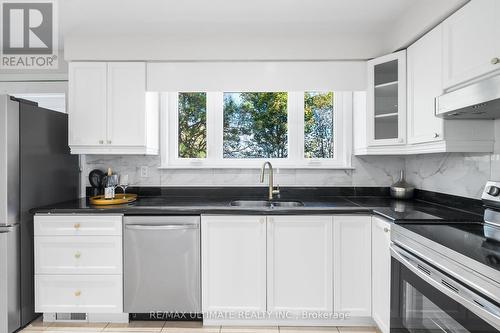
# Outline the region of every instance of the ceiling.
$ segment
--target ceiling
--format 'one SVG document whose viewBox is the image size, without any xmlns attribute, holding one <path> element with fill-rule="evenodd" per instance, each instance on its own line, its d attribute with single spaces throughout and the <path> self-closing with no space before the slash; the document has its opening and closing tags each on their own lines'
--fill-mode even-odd
<svg viewBox="0 0 500 333">
<path fill-rule="evenodd" d="M 65 0 L 59 2 L 61 39 L 68 59 L 79 60 L 94 57 L 98 59 L 184 60 L 315 59 L 366 59 L 404 47 L 442 19 L 464 4 L 467 0 L 265 0 L 103 0 Z"/>
</svg>

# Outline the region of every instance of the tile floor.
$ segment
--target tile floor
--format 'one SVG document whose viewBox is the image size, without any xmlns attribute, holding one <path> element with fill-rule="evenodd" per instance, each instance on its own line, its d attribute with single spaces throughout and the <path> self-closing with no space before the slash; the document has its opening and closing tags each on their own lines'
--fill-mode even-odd
<svg viewBox="0 0 500 333">
<path fill-rule="evenodd" d="M 265 327 L 236 327 L 224 326 L 202 327 L 201 323 L 197 322 L 175 322 L 153 321 L 133 321 L 128 324 L 94 323 L 96 324 L 66 323 L 43 323 L 39 318 L 20 332 L 25 333 L 34 333 L 38 332 L 53 333 L 93 333 L 100 332 L 129 333 L 133 332 L 138 333 L 198 333 L 196 332 L 205 333 L 327 333 L 376 333 L 377 329 L 369 327 Z"/>
</svg>

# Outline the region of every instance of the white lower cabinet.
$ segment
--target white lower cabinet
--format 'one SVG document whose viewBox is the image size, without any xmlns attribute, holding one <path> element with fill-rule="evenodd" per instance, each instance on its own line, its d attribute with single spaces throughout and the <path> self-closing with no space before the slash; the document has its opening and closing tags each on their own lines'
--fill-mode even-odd
<svg viewBox="0 0 500 333">
<path fill-rule="evenodd" d="M 87 313 L 122 313 L 122 308 L 123 296 L 122 279 L 122 275 L 35 275 L 35 288 L 36 292 L 35 301 L 35 308 L 36 312 L 40 312 Z"/>
<path fill-rule="evenodd" d="M 122 274 L 122 237 L 113 236 L 39 236 L 35 238 L 35 274 Z"/>
<path fill-rule="evenodd" d="M 390 233 L 391 227 L 390 223 L 378 217 L 373 217 L 372 232 L 372 264 L 373 268 L 372 289 L 372 295 L 373 299 L 372 306 L 372 315 L 375 322 L 378 326 L 382 333 L 389 333 L 390 329 L 390 288 L 391 276 Z"/>
<path fill-rule="evenodd" d="M 73 215 L 37 214 L 34 219 L 35 267 L 35 311 L 41 313 L 62 313 L 119 314 L 123 313 L 122 224 L 122 215 Z"/>
<path fill-rule="evenodd" d="M 335 312 L 340 312 L 349 313 L 351 317 L 371 317 L 371 216 L 344 216 L 340 215 L 333 217 L 334 223 L 334 260 L 334 308 Z"/>
<path fill-rule="evenodd" d="M 219 311 L 235 314 L 242 311 L 267 312 L 264 318 L 252 318 L 248 321 L 238 317 L 235 322 L 279 324 L 293 323 L 299 325 L 313 324 L 318 325 L 370 325 L 372 312 L 371 271 L 371 216 L 356 215 L 352 216 L 299 215 L 245 216 L 211 216 L 202 216 L 202 311 L 209 314 Z M 228 324 L 234 321 L 228 316 L 208 321 L 212 324 Z M 349 318 L 348 322 L 340 318 Z"/>
<path fill-rule="evenodd" d="M 296 313 L 309 312 L 333 312 L 333 254 L 332 250 L 333 240 L 332 216 L 298 216 L 268 216 L 267 221 L 267 299 L 268 311 L 288 311 Z"/>
<path fill-rule="evenodd" d="M 226 312 L 253 311 L 266 311 L 266 216 L 235 216 L 225 215 L 223 216 L 202 216 L 201 240 L 202 244 L 202 308 L 203 312 L 221 311 Z"/>
</svg>

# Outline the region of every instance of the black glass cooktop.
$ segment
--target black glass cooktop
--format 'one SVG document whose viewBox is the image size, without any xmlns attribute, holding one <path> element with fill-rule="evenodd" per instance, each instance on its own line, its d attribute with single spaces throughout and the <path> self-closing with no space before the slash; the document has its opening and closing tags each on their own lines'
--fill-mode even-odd
<svg viewBox="0 0 500 333">
<path fill-rule="evenodd" d="M 500 242 L 487 237 L 488 232 L 486 227 L 482 224 L 478 223 L 444 224 L 405 224 L 401 226 L 424 237 L 461 254 L 484 264 L 490 267 L 500 271 Z"/>
</svg>

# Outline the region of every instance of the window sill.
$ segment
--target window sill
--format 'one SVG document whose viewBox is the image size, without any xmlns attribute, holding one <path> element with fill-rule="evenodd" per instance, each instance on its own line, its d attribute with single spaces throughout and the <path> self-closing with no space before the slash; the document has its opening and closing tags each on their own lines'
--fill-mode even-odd
<svg viewBox="0 0 500 333">
<path fill-rule="evenodd" d="M 161 165 L 158 169 L 248 169 L 260 169 L 265 161 L 246 161 L 243 163 L 220 163 L 198 162 L 186 162 L 184 161 L 180 163 L 170 163 Z M 270 160 L 274 169 L 321 169 L 350 170 L 354 170 L 353 166 L 337 163 L 327 163 L 323 162 L 315 163 L 286 163 Z"/>
</svg>

